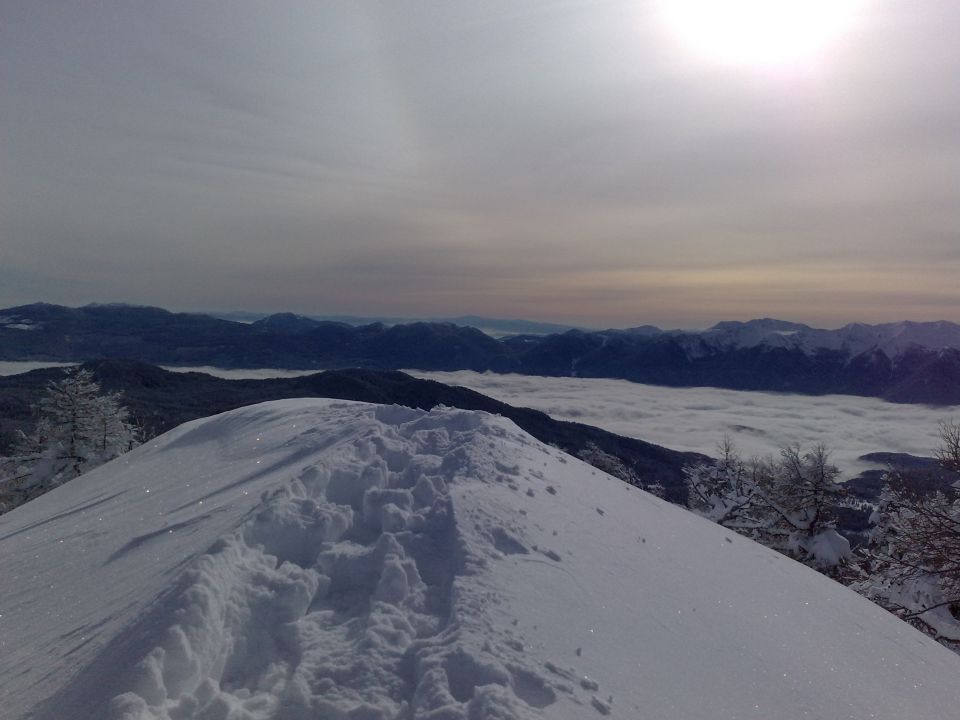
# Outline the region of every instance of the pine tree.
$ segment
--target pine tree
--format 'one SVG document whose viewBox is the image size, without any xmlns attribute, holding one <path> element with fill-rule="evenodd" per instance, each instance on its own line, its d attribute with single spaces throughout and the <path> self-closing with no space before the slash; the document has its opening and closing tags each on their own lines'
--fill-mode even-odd
<svg viewBox="0 0 960 720">
<path fill-rule="evenodd" d="M 0 513 L 36 497 L 121 454 L 138 444 L 138 433 L 118 393 L 105 393 L 89 370 L 80 369 L 61 381 L 51 382 L 37 408 L 38 419 L 32 433 L 21 432 L 11 457 L 0 459 Z"/>
</svg>

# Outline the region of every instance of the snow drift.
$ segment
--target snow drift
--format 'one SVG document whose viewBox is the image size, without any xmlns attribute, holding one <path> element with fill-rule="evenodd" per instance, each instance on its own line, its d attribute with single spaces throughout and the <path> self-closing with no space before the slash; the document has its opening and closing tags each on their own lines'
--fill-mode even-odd
<svg viewBox="0 0 960 720">
<path fill-rule="evenodd" d="M 379 719 L 589 718 L 901 718 L 942 720 L 958 713 L 958 657 L 857 595 L 798 564 L 644 493 L 534 440 L 506 419 L 447 408 L 430 412 L 327 400 L 288 400 L 252 406 L 184 426 L 0 518 L 0 706 L 9 718 L 142 720 Z"/>
</svg>

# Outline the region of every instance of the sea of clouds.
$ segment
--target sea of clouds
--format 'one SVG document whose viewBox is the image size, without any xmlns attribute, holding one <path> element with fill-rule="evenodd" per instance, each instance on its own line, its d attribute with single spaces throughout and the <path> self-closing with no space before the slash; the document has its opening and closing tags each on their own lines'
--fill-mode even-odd
<svg viewBox="0 0 960 720">
<path fill-rule="evenodd" d="M 712 388 L 670 388 L 633 383 L 626 380 L 547 377 L 471 372 L 426 372 L 407 370 L 411 375 L 466 387 L 510 404 L 538 409 L 556 418 L 588 424 L 679 450 L 689 450 L 714 455 L 722 438 L 729 435 L 745 457 L 775 454 L 788 443 L 808 448 L 822 442 L 830 449 L 832 460 L 848 478 L 876 465 L 857 459 L 869 452 L 899 452 L 930 456 L 937 443 L 937 427 L 940 420 L 960 420 L 960 406 L 938 407 L 889 403 L 878 399 L 843 395 L 808 396 L 792 394 L 738 391 Z M 205 367 L 167 367 L 176 371 L 195 371 L 232 379 L 290 377 L 314 372 L 264 368 L 233 370 Z M 0 376 L 58 364 L 52 363 L 0 362 Z"/>
<path fill-rule="evenodd" d="M 936 434 L 939 421 L 953 418 L 960 421 L 960 406 L 938 407 L 889 403 L 878 399 L 843 395 L 808 396 L 793 394 L 737 391 L 713 388 L 668 388 L 612 379 L 558 378 L 471 372 L 434 372 L 406 371 L 415 376 L 466 387 L 511 404 L 539 409 L 558 419 L 584 423 L 679 450 L 689 450 L 715 455 L 718 443 L 728 434 L 745 456 L 776 454 L 786 444 L 811 447 L 821 442 L 831 450 L 832 460 L 848 478 L 876 465 L 857 460 L 863 454 L 882 451 L 930 456 L 937 443 Z"/>
<path fill-rule="evenodd" d="M 6 376 L 19 374 L 38 369 L 53 367 L 64 367 L 74 365 L 70 363 L 61 363 L 42 361 L 0 361 L 0 376 Z"/>
</svg>

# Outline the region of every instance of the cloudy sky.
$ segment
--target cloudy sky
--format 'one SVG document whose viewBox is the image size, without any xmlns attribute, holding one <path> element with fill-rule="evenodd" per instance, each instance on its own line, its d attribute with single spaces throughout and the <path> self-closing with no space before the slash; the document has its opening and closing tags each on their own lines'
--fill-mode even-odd
<svg viewBox="0 0 960 720">
<path fill-rule="evenodd" d="M 388 2 L 0 0 L 0 303 L 123 301 L 183 309 L 237 309 L 335 314 L 448 315 L 471 313 L 614 326 L 702 327 L 721 319 L 775 316 L 831 327 L 855 320 L 960 319 L 960 5 L 954 0 L 810 0 L 807 6 L 850 6 L 845 16 L 762 18 L 757 0 L 712 0 L 729 11 L 715 19 L 694 0 L 517 0 Z"/>
</svg>

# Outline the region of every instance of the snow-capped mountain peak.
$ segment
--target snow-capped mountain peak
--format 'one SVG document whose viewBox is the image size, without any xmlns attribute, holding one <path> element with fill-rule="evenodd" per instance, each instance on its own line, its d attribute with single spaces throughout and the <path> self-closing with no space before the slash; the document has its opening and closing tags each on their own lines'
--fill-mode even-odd
<svg viewBox="0 0 960 720">
<path fill-rule="evenodd" d="M 701 334 L 701 338 L 710 346 L 721 347 L 753 347 L 759 345 L 778 346 L 788 346 L 794 344 L 790 338 L 811 329 L 806 325 L 768 318 L 762 318 L 745 322 L 733 321 L 720 322 Z"/>
<path fill-rule="evenodd" d="M 946 348 L 960 348 L 960 325 L 944 321 L 930 322 L 916 322 L 908 321 L 875 325 L 852 323 L 835 330 L 816 329 L 803 324 L 767 318 L 744 321 L 723 321 L 698 335 L 708 347 L 722 349 L 759 347 L 773 347 L 796 348 L 810 354 L 822 349 L 842 351 L 853 357 L 871 350 L 879 350 L 892 359 L 914 346 L 936 350 Z"/>
</svg>

